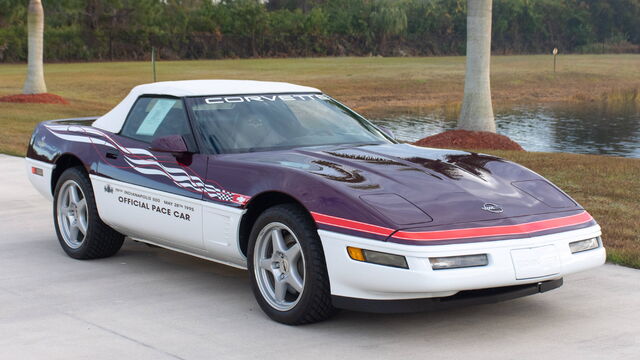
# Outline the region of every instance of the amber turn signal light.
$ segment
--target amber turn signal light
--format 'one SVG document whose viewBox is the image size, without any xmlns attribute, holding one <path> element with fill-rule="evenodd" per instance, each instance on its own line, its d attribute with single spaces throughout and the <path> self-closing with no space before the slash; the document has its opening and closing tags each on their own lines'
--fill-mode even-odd
<svg viewBox="0 0 640 360">
<path fill-rule="evenodd" d="M 358 261 L 381 265 L 394 267 L 408 269 L 408 265 L 404 256 L 392 254 L 369 250 L 352 247 L 347 247 L 347 251 L 351 259 Z"/>
<path fill-rule="evenodd" d="M 353 260 L 362 261 L 366 261 L 363 253 L 362 249 L 357 248 L 353 247 L 347 247 L 347 250 L 349 255 Z"/>
</svg>

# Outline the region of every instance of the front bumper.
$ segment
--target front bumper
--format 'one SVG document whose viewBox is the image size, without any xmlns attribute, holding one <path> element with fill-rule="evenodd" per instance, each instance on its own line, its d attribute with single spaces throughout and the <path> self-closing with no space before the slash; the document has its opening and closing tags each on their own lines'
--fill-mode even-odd
<svg viewBox="0 0 640 360">
<path fill-rule="evenodd" d="M 554 280 L 550 280 L 542 282 L 486 289 L 461 291 L 452 296 L 444 297 L 411 299 L 393 300 L 379 300 L 359 299 L 332 295 L 332 302 L 335 307 L 348 310 L 376 313 L 402 313 L 428 311 L 445 309 L 453 307 L 494 303 L 545 292 L 558 288 L 563 285 L 563 278 Z"/>
<path fill-rule="evenodd" d="M 600 227 L 596 225 L 588 228 L 524 239 L 458 244 L 416 246 L 383 242 L 321 230 L 319 234 L 323 245 L 331 287 L 331 293 L 337 306 L 353 308 L 347 302 L 353 303 L 357 300 L 401 300 L 452 297 L 462 291 L 534 285 L 530 290 L 548 281 L 561 279 L 565 275 L 597 267 L 605 262 L 606 253 L 603 246 L 583 252 L 572 254 L 569 247 L 570 242 L 601 236 Z M 409 269 L 396 268 L 351 260 L 346 250 L 347 246 L 355 247 L 405 256 Z M 538 272 L 535 261 L 532 269 L 530 265 L 527 274 L 539 272 L 539 276 L 529 276 L 522 279 L 522 272 L 518 276 L 512 255 L 513 250 L 541 248 L 552 249 L 553 264 L 542 261 Z M 433 270 L 428 257 L 460 256 L 473 254 L 487 254 L 489 261 L 488 266 L 455 269 Z M 548 250 L 545 256 L 549 256 Z"/>
</svg>

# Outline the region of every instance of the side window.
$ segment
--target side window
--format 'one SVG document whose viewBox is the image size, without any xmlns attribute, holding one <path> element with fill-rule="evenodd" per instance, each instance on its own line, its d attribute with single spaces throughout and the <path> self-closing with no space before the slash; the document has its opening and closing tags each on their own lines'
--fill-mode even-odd
<svg viewBox="0 0 640 360">
<path fill-rule="evenodd" d="M 171 135 L 181 135 L 187 137 L 191 137 L 191 131 L 183 104 L 181 99 L 172 98 L 150 97 L 142 97 L 137 100 L 127 118 L 122 129 L 121 134 L 123 136 L 150 143 L 155 138 Z"/>
</svg>

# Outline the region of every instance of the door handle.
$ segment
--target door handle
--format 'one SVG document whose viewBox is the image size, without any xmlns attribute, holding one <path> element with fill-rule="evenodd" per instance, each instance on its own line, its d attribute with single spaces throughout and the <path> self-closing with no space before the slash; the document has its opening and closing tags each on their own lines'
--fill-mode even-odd
<svg viewBox="0 0 640 360">
<path fill-rule="evenodd" d="M 107 151 L 106 153 L 106 157 L 110 159 L 117 159 L 119 152 L 115 151 Z"/>
</svg>

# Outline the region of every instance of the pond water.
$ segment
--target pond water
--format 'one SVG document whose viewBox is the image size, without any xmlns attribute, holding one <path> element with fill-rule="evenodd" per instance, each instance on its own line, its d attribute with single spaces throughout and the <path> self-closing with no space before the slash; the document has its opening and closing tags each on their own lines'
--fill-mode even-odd
<svg viewBox="0 0 640 360">
<path fill-rule="evenodd" d="M 517 107 L 510 110 L 496 113 L 497 132 L 507 136 L 521 145 L 525 150 L 547 152 L 564 152 L 588 154 L 596 154 L 640 158 L 640 105 L 635 101 L 621 105 L 586 104 L 558 107 Z M 457 113 L 447 114 L 443 111 L 435 111 L 425 116 L 417 117 L 404 116 L 386 119 L 374 119 L 373 122 L 392 130 L 399 140 L 412 142 L 427 136 L 455 128 Z"/>
</svg>

